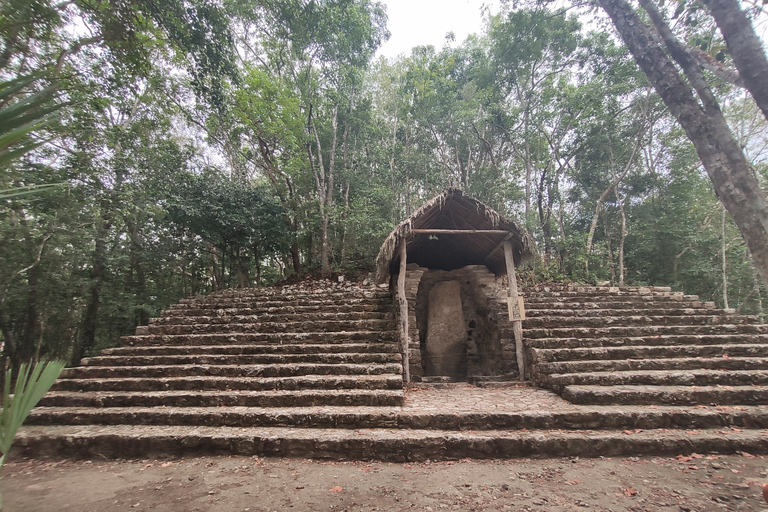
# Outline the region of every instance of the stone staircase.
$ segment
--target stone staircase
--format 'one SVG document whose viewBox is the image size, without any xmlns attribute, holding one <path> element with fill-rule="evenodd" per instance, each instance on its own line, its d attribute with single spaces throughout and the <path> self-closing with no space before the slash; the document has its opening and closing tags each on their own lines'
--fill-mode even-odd
<svg viewBox="0 0 768 512">
<path fill-rule="evenodd" d="M 700 301 L 698 297 L 674 292 L 665 287 L 623 287 L 551 286 L 530 290 L 526 301 L 528 318 L 524 324 L 532 378 L 540 385 L 554 390 L 575 404 L 657 405 L 768 405 L 768 325 L 759 325 L 756 317 L 737 314 L 732 310 L 717 309 L 713 303 Z"/>
<path fill-rule="evenodd" d="M 70 408 L 91 408 L 100 413 L 116 407 L 251 407 L 341 405 L 390 406 L 402 404 L 403 395 L 401 358 L 395 338 L 391 298 L 385 291 L 339 286 L 331 288 L 320 286 L 314 291 L 291 288 L 259 290 L 226 290 L 204 298 L 186 299 L 122 340 L 122 347 L 105 350 L 98 356 L 83 360 L 83 366 L 65 369 L 61 378 L 41 402 L 41 406 L 55 408 L 60 420 L 67 421 Z"/>
<path fill-rule="evenodd" d="M 182 456 L 220 454 L 397 461 L 527 457 L 657 455 L 696 453 L 768 453 L 768 407 L 765 403 L 768 326 L 754 324 L 755 319 L 734 314 L 664 288 L 600 288 L 577 286 L 551 286 L 526 291 L 528 314 L 524 327 L 531 374 L 540 387 L 486 379 L 470 383 L 419 384 L 404 391 L 392 300 L 387 290 L 344 283 L 315 282 L 275 289 L 224 291 L 202 298 L 184 300 L 113 349 L 65 371 L 62 378 L 29 417 L 14 446 L 15 453 L 35 456 L 122 457 Z"/>
</svg>

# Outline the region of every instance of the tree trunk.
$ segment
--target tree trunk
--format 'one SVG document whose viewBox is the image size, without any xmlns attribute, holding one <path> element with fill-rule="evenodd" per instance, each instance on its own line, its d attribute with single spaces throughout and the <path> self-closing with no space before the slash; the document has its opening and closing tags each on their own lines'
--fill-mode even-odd
<svg viewBox="0 0 768 512">
<path fill-rule="evenodd" d="M 721 234 L 722 267 L 722 288 L 724 308 L 729 310 L 728 289 L 727 266 L 727 253 L 726 230 L 726 218 L 727 216 L 725 208 L 722 209 Z"/>
<path fill-rule="evenodd" d="M 747 16 L 740 8 L 740 3 L 736 0 L 705 0 L 704 2 L 712 14 L 725 40 L 732 58 L 746 89 L 750 92 L 766 119 L 768 119 L 768 61 L 761 42 Z"/>
<path fill-rule="evenodd" d="M 768 286 L 768 204 L 754 173 L 741 148 L 731 132 L 717 104 L 713 102 L 695 74 L 698 68 L 686 65 L 686 73 L 697 86 L 697 91 L 706 108 L 698 103 L 690 87 L 684 80 L 658 41 L 659 35 L 636 14 L 631 5 L 624 0 L 598 0 L 601 6 L 611 18 L 615 27 L 642 70 L 691 140 L 714 186 L 715 192 L 736 223 L 750 251 L 754 263 L 764 282 Z"/>
<path fill-rule="evenodd" d="M 71 362 L 73 366 L 78 366 L 82 358 L 95 347 L 95 341 L 101 289 L 106 272 L 107 238 L 112 219 L 111 204 L 110 200 L 105 200 L 102 205 L 102 212 L 97 231 L 94 250 L 92 256 L 92 266 L 90 274 L 90 284 L 88 288 L 86 308 L 82 318 L 79 330 L 79 339 L 74 348 Z"/>
</svg>

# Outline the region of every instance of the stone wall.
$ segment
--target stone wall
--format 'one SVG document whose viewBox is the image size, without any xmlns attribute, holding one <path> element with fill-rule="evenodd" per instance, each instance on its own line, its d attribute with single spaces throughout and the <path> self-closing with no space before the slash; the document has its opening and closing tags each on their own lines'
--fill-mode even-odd
<svg viewBox="0 0 768 512">
<path fill-rule="evenodd" d="M 418 382 L 422 376 L 428 374 L 430 365 L 425 356 L 424 350 L 427 336 L 428 304 L 429 291 L 440 281 L 458 281 L 461 286 L 461 301 L 465 322 L 466 344 L 466 378 L 471 381 L 473 377 L 505 375 L 515 380 L 518 374 L 512 325 L 508 319 L 506 299 L 507 287 L 484 266 L 474 265 L 451 271 L 429 270 L 411 263 L 407 268 L 405 288 L 409 307 L 410 365 L 412 380 Z"/>
</svg>

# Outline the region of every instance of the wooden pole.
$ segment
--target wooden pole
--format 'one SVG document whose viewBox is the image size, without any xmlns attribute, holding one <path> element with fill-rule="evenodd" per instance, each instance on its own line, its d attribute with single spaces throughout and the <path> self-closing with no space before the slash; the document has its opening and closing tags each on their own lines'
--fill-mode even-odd
<svg viewBox="0 0 768 512">
<path fill-rule="evenodd" d="M 508 281 L 509 281 L 509 289 L 508 296 L 517 300 L 519 293 L 516 279 L 516 275 L 511 241 L 505 240 L 503 244 Z M 520 381 L 525 380 L 525 363 L 523 346 L 522 325 L 522 321 L 513 321 L 513 330 L 515 341 L 516 352 Z"/>
<path fill-rule="evenodd" d="M 483 262 L 484 263 L 486 263 L 496 251 L 502 247 L 504 243 L 512 238 L 512 234 L 511 233 L 507 233 L 507 235 L 495 246 L 493 250 L 490 251 Z"/>
<path fill-rule="evenodd" d="M 409 351 L 410 340 L 409 337 L 409 317 L 408 304 L 405 292 L 406 266 L 407 264 L 406 239 L 402 238 L 400 244 L 400 261 L 398 281 L 398 300 L 400 308 L 401 329 L 400 334 L 403 358 L 404 380 L 406 384 L 410 382 Z"/>
</svg>

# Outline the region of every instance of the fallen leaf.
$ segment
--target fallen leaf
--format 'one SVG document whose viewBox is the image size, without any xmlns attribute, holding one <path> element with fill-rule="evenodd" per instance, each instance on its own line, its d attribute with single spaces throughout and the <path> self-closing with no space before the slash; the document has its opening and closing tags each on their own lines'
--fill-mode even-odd
<svg viewBox="0 0 768 512">
<path fill-rule="evenodd" d="M 340 492 L 344 489 L 340 486 L 335 486 L 331 488 L 330 487 L 329 492 Z"/>
</svg>

